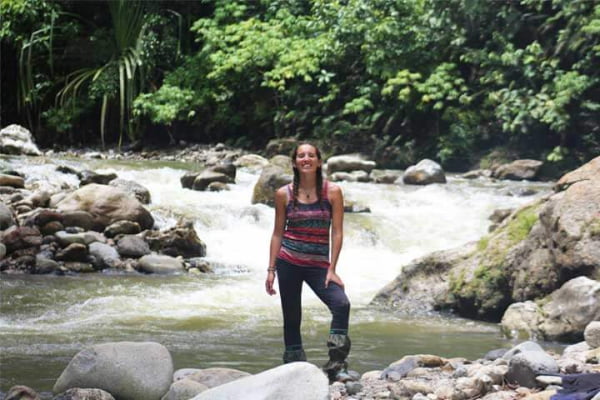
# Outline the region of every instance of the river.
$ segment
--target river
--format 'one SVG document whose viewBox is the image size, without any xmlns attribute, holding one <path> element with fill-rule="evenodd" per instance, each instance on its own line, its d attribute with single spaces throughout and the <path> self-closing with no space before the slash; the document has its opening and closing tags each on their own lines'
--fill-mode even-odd
<svg viewBox="0 0 600 400">
<path fill-rule="evenodd" d="M 80 169 L 88 168 L 103 172 L 116 172 L 120 178 L 136 181 L 151 190 L 152 202 L 149 207 L 160 229 L 173 226 L 179 218 L 192 220 L 197 233 L 207 246 L 207 258 L 216 270 L 213 274 L 169 276 L 158 276 L 109 272 L 68 276 L 0 275 L 0 393 L 17 384 L 27 385 L 39 391 L 50 391 L 55 381 L 72 357 L 85 346 L 112 341 L 154 341 L 164 344 L 173 356 L 175 368 L 231 367 L 254 373 L 280 364 L 282 349 L 281 319 L 278 296 L 269 297 L 264 291 L 269 242 L 274 218 L 273 208 L 250 203 L 253 187 L 259 176 L 257 172 L 239 169 L 235 185 L 225 192 L 199 192 L 181 188 L 179 177 L 195 165 L 173 162 L 134 162 L 14 157 L 4 159 L 4 163 L 28 176 L 28 183 L 36 180 L 55 185 L 77 185 L 75 176 L 56 173 L 55 166 L 64 164 Z M 383 368 L 407 354 L 428 353 L 447 357 L 460 356 L 475 360 L 489 350 L 508 345 L 496 325 L 434 315 L 410 317 L 397 312 L 370 307 L 369 303 L 378 290 L 395 278 L 407 262 L 433 251 L 455 247 L 486 235 L 490 222 L 487 217 L 497 208 L 518 207 L 550 191 L 550 184 L 483 180 L 468 180 L 449 174 L 448 183 L 425 186 L 389 185 L 366 183 L 339 183 L 347 198 L 370 207 L 371 213 L 346 214 L 344 247 L 338 263 L 338 271 L 345 283 L 352 306 L 350 335 L 353 341 L 350 366 L 360 372 Z M 320 365 L 326 361 L 326 340 L 329 319 L 327 310 L 308 289 L 304 291 L 303 335 L 309 361 Z M 514 196 L 525 189 L 535 189 L 536 195 Z"/>
</svg>

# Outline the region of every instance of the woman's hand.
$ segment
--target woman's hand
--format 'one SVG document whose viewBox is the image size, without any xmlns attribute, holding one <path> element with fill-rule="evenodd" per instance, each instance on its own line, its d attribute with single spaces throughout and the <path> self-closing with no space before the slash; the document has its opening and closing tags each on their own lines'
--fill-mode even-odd
<svg viewBox="0 0 600 400">
<path fill-rule="evenodd" d="M 342 280 L 335 272 L 336 271 L 328 270 L 325 281 L 325 287 L 327 288 L 330 282 L 333 282 L 340 286 L 343 290 L 344 288 L 344 284 Z"/>
<path fill-rule="evenodd" d="M 273 286 L 275 278 L 275 272 L 273 271 L 268 271 L 267 280 L 266 278 L 265 286 L 267 294 L 271 295 L 271 296 L 276 294 L 277 293 Z"/>
</svg>

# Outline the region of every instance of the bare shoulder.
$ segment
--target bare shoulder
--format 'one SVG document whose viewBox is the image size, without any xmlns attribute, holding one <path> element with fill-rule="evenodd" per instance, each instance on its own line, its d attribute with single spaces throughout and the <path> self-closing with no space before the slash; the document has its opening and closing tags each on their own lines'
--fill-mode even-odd
<svg viewBox="0 0 600 400">
<path fill-rule="evenodd" d="M 334 198 L 339 198 L 343 197 L 343 193 L 341 187 L 338 185 L 332 182 L 328 181 L 328 196 L 333 199 Z"/>
<path fill-rule="evenodd" d="M 281 202 L 286 203 L 287 201 L 287 194 L 288 188 L 287 190 L 287 185 L 285 185 L 276 190 L 275 195 L 275 201 L 277 202 Z"/>
</svg>

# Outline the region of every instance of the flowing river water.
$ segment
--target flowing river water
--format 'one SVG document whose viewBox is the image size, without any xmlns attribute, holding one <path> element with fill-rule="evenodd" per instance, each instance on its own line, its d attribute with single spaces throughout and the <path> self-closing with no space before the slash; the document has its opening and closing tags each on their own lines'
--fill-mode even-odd
<svg viewBox="0 0 600 400">
<path fill-rule="evenodd" d="M 94 169 L 100 172 L 116 172 L 120 178 L 136 181 L 151 190 L 152 203 L 148 206 L 161 230 L 174 225 L 180 217 L 192 221 L 199 236 L 207 245 L 207 258 L 215 268 L 214 274 L 165 276 L 108 272 L 67 276 L 0 275 L 0 393 L 17 384 L 25 384 L 39 391 L 50 391 L 55 381 L 72 357 L 85 346 L 112 341 L 156 341 L 166 346 L 173 356 L 175 368 L 229 367 L 255 373 L 281 364 L 282 326 L 278 296 L 269 297 L 264 290 L 270 236 L 275 212 L 268 206 L 251 204 L 252 189 L 260 173 L 241 169 L 229 192 L 200 192 L 182 188 L 179 178 L 195 165 L 180 163 L 60 160 L 45 158 L 5 158 L 11 168 L 25 173 L 29 180 L 45 180 L 51 184 L 77 185 L 76 177 L 55 172 L 56 165 L 69 165 L 79 169 Z M 432 251 L 450 248 L 478 239 L 488 232 L 489 216 L 495 209 L 516 207 L 548 192 L 550 184 L 466 179 L 450 175 L 447 184 L 416 186 L 340 182 L 346 197 L 371 208 L 371 213 L 346 214 L 344 246 L 337 266 L 352 304 L 350 334 L 353 344 L 350 360 L 351 368 L 362 372 L 382 368 L 408 354 L 427 353 L 448 357 L 459 356 L 476 359 L 489 350 L 508 345 L 496 325 L 434 315 L 411 317 L 389 310 L 382 310 L 368 305 L 377 291 L 397 276 L 405 264 Z M 303 335 L 309 361 L 319 365 L 325 362 L 329 312 L 306 287 L 304 293 Z M 533 189 L 537 193 L 529 196 L 514 196 L 526 189 Z"/>
</svg>

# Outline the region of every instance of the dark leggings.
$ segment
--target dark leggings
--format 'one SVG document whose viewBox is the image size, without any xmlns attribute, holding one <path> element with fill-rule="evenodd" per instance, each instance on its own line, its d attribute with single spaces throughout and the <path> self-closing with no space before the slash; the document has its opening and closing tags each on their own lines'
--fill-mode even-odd
<svg viewBox="0 0 600 400">
<path fill-rule="evenodd" d="M 331 333 L 347 334 L 349 319 L 350 303 L 342 287 L 331 281 L 326 289 L 325 282 L 328 269 L 317 267 L 300 267 L 277 260 L 277 266 L 278 281 L 284 321 L 284 340 L 286 349 L 301 348 L 302 344 L 301 332 L 300 332 L 302 312 L 301 307 L 301 295 L 303 282 L 307 282 L 313 291 L 332 313 Z"/>
</svg>

